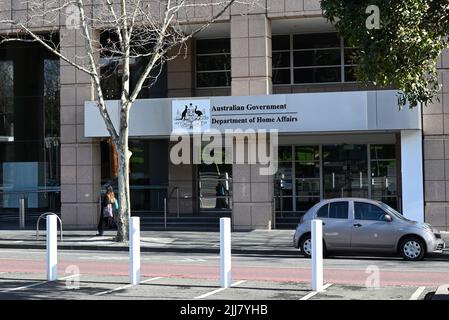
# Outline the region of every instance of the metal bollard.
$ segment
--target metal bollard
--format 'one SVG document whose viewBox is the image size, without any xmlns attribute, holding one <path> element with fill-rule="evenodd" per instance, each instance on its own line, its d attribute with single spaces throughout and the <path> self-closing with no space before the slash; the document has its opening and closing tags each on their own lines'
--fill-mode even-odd
<svg viewBox="0 0 449 320">
<path fill-rule="evenodd" d="M 19 225 L 20 229 L 24 229 L 25 227 L 25 198 L 20 198 L 19 201 Z"/>
<path fill-rule="evenodd" d="M 139 284 L 140 280 L 140 217 L 131 217 L 129 223 L 130 260 L 130 282 L 133 286 Z"/>
<path fill-rule="evenodd" d="M 229 288 L 232 282 L 231 271 L 231 218 L 220 218 L 220 268 L 221 288 Z"/>
<path fill-rule="evenodd" d="M 312 287 L 313 291 L 323 291 L 323 263 L 322 230 L 322 220 L 312 220 L 312 281 Z"/>
<path fill-rule="evenodd" d="M 47 274 L 47 281 L 57 281 L 57 217 L 52 215 L 46 216 L 46 238 L 47 262 L 46 266 Z"/>
</svg>

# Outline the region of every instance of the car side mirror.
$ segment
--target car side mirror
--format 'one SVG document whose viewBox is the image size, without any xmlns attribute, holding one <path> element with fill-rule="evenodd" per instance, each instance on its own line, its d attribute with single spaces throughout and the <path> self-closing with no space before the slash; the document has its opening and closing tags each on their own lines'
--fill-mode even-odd
<svg viewBox="0 0 449 320">
<path fill-rule="evenodd" d="M 386 214 L 384 216 L 384 221 L 391 222 L 392 221 L 392 217 L 390 215 Z"/>
</svg>

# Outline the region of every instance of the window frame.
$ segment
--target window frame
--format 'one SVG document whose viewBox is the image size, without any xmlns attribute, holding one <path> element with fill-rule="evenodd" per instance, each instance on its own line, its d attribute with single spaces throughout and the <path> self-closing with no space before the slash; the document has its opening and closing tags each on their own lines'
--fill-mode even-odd
<svg viewBox="0 0 449 320">
<path fill-rule="evenodd" d="M 382 219 L 383 220 L 375 219 L 377 220 L 369 219 L 362 219 L 365 217 L 357 218 L 356 215 L 356 205 L 357 203 L 366 205 L 370 205 L 375 207 L 382 211 L 384 214 L 384 216 L 388 214 L 391 216 L 388 212 L 381 207 L 375 204 L 366 202 L 358 201 L 353 201 L 353 209 L 354 221 L 364 221 L 383 222 L 387 222 L 386 220 Z"/>
<path fill-rule="evenodd" d="M 274 68 L 272 62 L 272 74 L 274 75 L 274 70 L 290 70 L 290 83 L 283 83 L 281 84 L 273 82 L 273 86 L 279 87 L 280 86 L 297 86 L 337 84 L 348 83 L 358 83 L 358 81 L 349 81 L 345 79 L 345 68 L 358 66 L 356 64 L 345 64 L 345 51 L 348 49 L 357 49 L 355 48 L 346 46 L 343 38 L 339 37 L 340 40 L 339 47 L 331 47 L 325 48 L 325 47 L 302 49 L 294 49 L 294 35 L 316 35 L 328 33 L 335 33 L 333 32 L 316 32 L 314 33 L 298 33 L 278 34 L 274 34 L 273 37 L 280 36 L 289 36 L 290 41 L 290 45 L 289 49 L 283 49 L 277 50 L 272 48 L 272 56 L 276 53 L 283 53 L 288 52 L 290 55 L 290 67 L 280 67 Z M 337 65 L 328 65 L 306 66 L 294 67 L 294 56 L 295 52 L 299 52 L 333 50 L 338 50 L 340 51 L 340 63 Z M 335 68 L 340 68 L 340 80 L 333 82 L 318 82 L 296 83 L 294 81 L 294 76 L 295 70 L 306 69 Z"/>
<path fill-rule="evenodd" d="M 334 201 L 327 203 L 329 204 L 328 215 L 328 219 L 344 220 L 348 220 L 349 222 L 350 218 L 349 212 L 350 210 L 350 204 L 348 200 L 336 200 L 338 201 Z M 344 218 L 338 218 L 330 217 L 331 210 L 330 209 L 332 208 L 330 208 L 332 204 L 336 204 L 337 203 L 346 203 L 347 208 L 346 211 L 346 217 Z"/>
<path fill-rule="evenodd" d="M 337 201 L 333 201 L 327 202 L 320 207 L 319 208 L 316 212 L 315 217 L 318 218 L 326 219 L 345 220 L 351 220 L 350 214 L 349 213 L 350 209 L 350 205 L 349 201 L 345 200 L 339 200 Z M 347 214 L 345 218 L 340 218 L 330 217 L 330 211 L 331 213 L 330 207 L 332 204 L 336 204 L 337 203 L 346 203 L 347 208 L 346 212 Z M 326 217 L 322 217 L 318 216 L 319 211 L 325 207 L 327 207 L 327 213 Z"/>
<path fill-rule="evenodd" d="M 212 38 L 195 38 L 194 41 L 194 85 L 195 89 L 216 89 L 231 88 L 232 84 L 232 68 L 231 45 L 231 37 L 214 37 Z M 207 71 L 203 70 L 198 72 L 198 57 L 203 56 L 228 56 L 229 60 L 230 70 L 209 70 Z M 230 43 L 229 48 L 229 52 L 223 53 L 224 52 L 218 53 L 197 53 L 198 46 L 196 42 L 206 40 L 219 40 L 221 39 L 227 39 Z M 229 85 L 219 86 L 209 86 L 205 87 L 201 86 L 198 86 L 198 79 L 197 75 L 200 73 L 204 74 L 207 73 L 224 73 L 222 74 L 230 73 L 230 80 Z"/>
</svg>

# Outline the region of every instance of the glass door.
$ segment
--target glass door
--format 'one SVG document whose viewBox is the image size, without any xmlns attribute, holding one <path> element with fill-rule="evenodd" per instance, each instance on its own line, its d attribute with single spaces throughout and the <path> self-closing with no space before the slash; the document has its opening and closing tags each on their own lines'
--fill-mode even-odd
<svg viewBox="0 0 449 320">
<path fill-rule="evenodd" d="M 280 146 L 278 153 L 278 170 L 274 178 L 275 195 L 276 205 L 276 210 L 281 212 L 281 216 L 285 212 L 290 212 L 294 210 L 293 203 L 293 192 L 294 190 L 293 185 L 294 181 L 293 176 L 293 159 L 292 146 Z"/>
<path fill-rule="evenodd" d="M 320 157 L 319 146 L 295 146 L 295 166 L 296 204 L 296 211 L 305 212 L 315 204 L 320 201 Z"/>
<path fill-rule="evenodd" d="M 371 197 L 372 199 L 381 201 L 396 209 L 399 209 L 398 201 L 397 178 L 397 168 L 398 164 L 396 158 L 396 146 L 392 144 L 387 145 L 370 145 L 371 180 Z"/>
<path fill-rule="evenodd" d="M 324 198 L 355 197 L 368 198 L 368 168 L 367 145 L 359 145 L 347 144 L 345 145 L 323 145 L 323 182 Z"/>
</svg>

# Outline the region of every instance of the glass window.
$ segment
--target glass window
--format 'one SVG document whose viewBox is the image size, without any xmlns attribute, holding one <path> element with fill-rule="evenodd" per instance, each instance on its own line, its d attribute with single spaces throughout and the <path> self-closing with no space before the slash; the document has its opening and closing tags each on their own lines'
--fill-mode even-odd
<svg viewBox="0 0 449 320">
<path fill-rule="evenodd" d="M 273 68 L 291 67 L 290 66 L 290 52 L 288 51 L 283 51 L 281 52 L 273 52 Z"/>
<path fill-rule="evenodd" d="M 101 86 L 106 100 L 115 100 L 120 99 L 121 94 L 123 67 L 123 63 L 119 55 L 119 48 L 117 48 L 119 40 L 115 33 L 107 30 L 101 31 L 100 39 L 101 45 L 103 50 L 100 55 Z M 143 72 L 152 56 L 136 56 L 140 53 L 149 53 L 152 45 L 151 40 L 144 40 L 140 39 L 141 35 L 133 35 L 134 45 L 132 44 L 131 52 L 130 63 L 130 88 L 131 92 L 135 88 L 140 76 Z M 166 65 L 160 65 L 155 66 L 146 79 L 138 96 L 139 99 L 150 98 L 162 98 L 167 97 L 167 72 Z"/>
<path fill-rule="evenodd" d="M 340 51 L 339 47 L 338 49 L 322 50 L 314 50 L 300 51 L 294 52 L 294 66 L 297 67 L 316 66 L 337 65 L 337 66 L 341 64 Z"/>
<path fill-rule="evenodd" d="M 290 146 L 279 146 L 278 149 L 278 157 L 279 161 L 292 161 L 292 147 Z"/>
<path fill-rule="evenodd" d="M 272 51 L 273 84 L 297 84 L 320 83 L 349 82 L 357 81 L 354 72 L 356 66 L 355 57 L 357 49 L 350 47 L 343 47 L 340 37 L 335 33 L 319 33 L 317 34 L 281 35 L 273 36 L 272 44 L 273 48 Z"/>
<path fill-rule="evenodd" d="M 346 201 L 343 201 L 339 202 L 333 202 L 329 204 L 329 218 L 340 219 L 348 219 L 348 202 Z"/>
<path fill-rule="evenodd" d="M 319 146 L 295 146 L 295 167 L 296 189 L 297 202 L 296 203 L 296 209 L 300 211 L 305 211 L 308 209 L 320 200 L 320 174 L 319 151 Z"/>
<path fill-rule="evenodd" d="M 13 61 L 0 61 L 0 139 L 9 140 L 13 138 L 14 134 L 14 114 L 13 110 L 14 100 L 14 70 Z"/>
<path fill-rule="evenodd" d="M 354 211 L 355 219 L 360 220 L 361 220 L 385 221 L 384 220 L 385 211 L 379 207 L 375 205 L 367 203 L 358 202 L 354 202 Z"/>
<path fill-rule="evenodd" d="M 18 214 L 18 199 L 23 194 L 26 199 L 27 212 L 26 221 L 27 226 L 43 212 L 49 211 L 60 213 L 60 134 L 59 59 L 38 43 L 31 42 L 5 42 L 0 45 L 0 226 L 14 221 Z M 59 34 L 53 33 L 51 41 L 54 45 L 58 46 Z"/>
<path fill-rule="evenodd" d="M 341 67 L 332 67 L 330 68 L 302 68 L 294 70 L 294 83 L 298 84 L 313 83 L 318 83 L 339 82 L 341 79 Z"/>
<path fill-rule="evenodd" d="M 317 215 L 317 217 L 326 218 L 328 218 L 329 205 L 327 204 L 323 206 L 318 210 Z"/>
<path fill-rule="evenodd" d="M 290 36 L 288 35 L 276 35 L 272 37 L 272 49 L 273 51 L 282 50 L 290 50 Z"/>
<path fill-rule="evenodd" d="M 230 39 L 228 38 L 223 38 L 219 39 L 211 39 L 197 40 L 196 43 L 196 49 L 197 54 L 213 54 L 226 53 L 226 54 L 230 53 Z"/>
<path fill-rule="evenodd" d="M 222 39 L 202 39 L 196 41 L 196 87 L 227 87 L 231 85 L 231 73 L 230 38 L 224 38 Z"/>
<path fill-rule="evenodd" d="M 372 199 L 378 200 L 388 204 L 394 208 L 398 208 L 398 202 L 397 195 L 398 191 L 397 182 L 397 168 L 398 164 L 396 158 L 396 145 L 390 144 L 374 145 L 370 145 L 371 169 L 371 191 Z"/>
<path fill-rule="evenodd" d="M 273 84 L 290 84 L 291 82 L 291 74 L 290 69 L 273 69 Z"/>
<path fill-rule="evenodd" d="M 222 149 L 222 163 L 209 163 L 212 159 L 208 156 L 202 153 L 202 163 L 198 165 L 199 183 L 199 205 L 201 211 L 227 211 L 232 210 L 232 164 L 224 163 L 227 151 L 226 149 Z M 213 157 L 214 153 L 209 155 Z"/>
<path fill-rule="evenodd" d="M 323 48 L 340 47 L 340 39 L 336 33 L 319 33 L 317 34 L 309 34 L 293 35 L 293 45 L 294 49 L 304 49 L 319 48 Z"/>
<path fill-rule="evenodd" d="M 231 72 L 206 72 L 202 73 L 198 72 L 197 75 L 197 87 L 219 87 L 230 86 L 231 84 Z"/>
<path fill-rule="evenodd" d="M 216 70 L 220 71 L 225 70 L 230 71 L 231 68 L 230 61 L 227 55 L 209 55 L 205 56 L 198 56 L 197 59 L 197 71 L 212 71 Z"/>
</svg>

